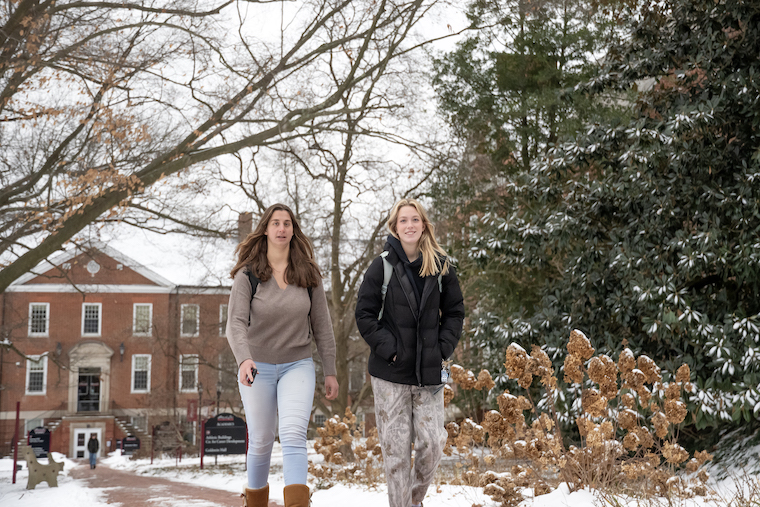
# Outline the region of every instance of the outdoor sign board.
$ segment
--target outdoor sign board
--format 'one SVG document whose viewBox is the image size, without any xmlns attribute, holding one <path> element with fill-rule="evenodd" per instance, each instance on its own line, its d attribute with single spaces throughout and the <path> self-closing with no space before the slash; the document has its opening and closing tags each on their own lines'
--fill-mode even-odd
<svg viewBox="0 0 760 507">
<path fill-rule="evenodd" d="M 246 454 L 246 425 L 243 419 L 228 413 L 221 413 L 205 422 L 204 449 L 205 454 L 213 455 Z"/>
<path fill-rule="evenodd" d="M 49 429 L 42 427 L 37 427 L 30 430 L 28 436 L 28 443 L 34 452 L 37 459 L 38 458 L 47 458 L 48 454 L 50 451 L 50 433 Z"/>
<path fill-rule="evenodd" d="M 140 449 L 140 439 L 134 436 L 128 436 L 123 438 L 121 442 L 122 455 L 132 455 L 136 450 Z"/>
</svg>

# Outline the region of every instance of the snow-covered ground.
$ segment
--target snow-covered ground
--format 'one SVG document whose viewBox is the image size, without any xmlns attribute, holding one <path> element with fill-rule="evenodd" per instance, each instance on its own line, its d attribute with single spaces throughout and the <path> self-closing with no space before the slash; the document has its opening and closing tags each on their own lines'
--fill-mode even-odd
<svg viewBox="0 0 760 507">
<path fill-rule="evenodd" d="M 182 483 L 186 483 L 233 492 L 240 492 L 245 482 L 245 472 L 243 466 L 243 456 L 221 456 L 215 466 L 213 457 L 204 458 L 204 470 L 200 470 L 200 458 L 185 458 L 178 464 L 175 459 L 156 459 L 152 465 L 149 459 L 132 460 L 116 452 L 101 460 L 100 464 L 142 475 L 156 476 Z M 64 472 L 59 478 L 59 488 L 49 488 L 45 482 L 30 491 L 25 490 L 27 479 L 26 467 L 17 473 L 17 484 L 11 484 L 12 462 L 10 458 L 0 459 L 0 505 L 25 507 L 95 507 L 106 505 L 104 495 L 105 489 L 89 488 L 84 482 L 70 477 L 70 471 L 75 466 L 88 466 L 86 462 L 76 463 L 56 453 L 54 459 L 65 461 Z M 338 484 L 328 489 L 316 489 L 316 482 L 312 482 L 312 507 L 331 507 L 347 505 L 360 505 L 364 507 L 384 507 L 388 506 L 385 485 L 381 484 L 377 488 L 355 485 Z M 496 507 L 496 503 L 482 493 L 482 488 L 433 484 L 425 500 L 425 505 L 447 507 Z M 555 507 L 559 506 L 592 507 L 608 504 L 587 491 L 569 492 L 567 487 L 562 486 L 552 493 L 534 498 L 529 498 L 522 502 L 521 507 Z M 709 500 L 701 498 L 676 502 L 680 507 L 716 507 L 726 505 L 736 487 L 729 477 L 712 486 L 719 490 L 720 496 Z M 273 471 L 270 477 L 270 497 L 283 504 L 282 489 L 284 485 L 281 469 L 282 457 L 280 447 L 275 445 L 272 459 Z M 638 500 L 616 497 L 617 505 L 629 507 L 641 505 Z M 321 456 L 314 454 L 310 445 L 310 461 L 321 462 Z M 660 505 L 669 505 L 664 499 Z"/>
</svg>

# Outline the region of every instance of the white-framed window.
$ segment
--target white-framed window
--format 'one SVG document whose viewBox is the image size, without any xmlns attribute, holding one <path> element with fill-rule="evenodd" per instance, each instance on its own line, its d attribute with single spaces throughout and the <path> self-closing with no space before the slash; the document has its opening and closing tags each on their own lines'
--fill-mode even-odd
<svg viewBox="0 0 760 507">
<path fill-rule="evenodd" d="M 327 419 L 326 416 L 320 413 L 315 413 L 314 418 L 314 422 L 316 426 L 320 427 L 324 426 L 325 423 Z"/>
<path fill-rule="evenodd" d="M 151 354 L 136 354 L 131 357 L 132 360 L 131 393 L 146 393 L 150 392 L 151 362 Z"/>
<path fill-rule="evenodd" d="M 82 308 L 82 336 L 101 336 L 101 317 L 102 303 L 83 303 Z"/>
<path fill-rule="evenodd" d="M 181 336 L 190 337 L 198 336 L 199 332 L 199 306 L 196 304 L 181 304 Z"/>
<path fill-rule="evenodd" d="M 183 354 L 180 356 L 179 379 L 180 392 L 195 392 L 197 389 L 198 367 L 198 356 L 194 354 Z"/>
<path fill-rule="evenodd" d="M 141 415 L 137 416 L 131 416 L 130 421 L 133 428 L 146 432 L 148 431 L 148 417 L 145 415 Z"/>
<path fill-rule="evenodd" d="M 151 336 L 152 324 L 152 303 L 135 303 L 133 306 L 133 336 Z"/>
<path fill-rule="evenodd" d="M 25 392 L 26 395 L 46 395 L 47 367 L 47 356 L 30 356 L 26 361 L 26 366 L 27 370 Z"/>
<path fill-rule="evenodd" d="M 219 312 L 220 317 L 219 332 L 219 336 L 226 336 L 226 328 L 228 316 L 228 304 L 221 304 Z"/>
<path fill-rule="evenodd" d="M 49 303 L 30 303 L 29 306 L 28 332 L 28 336 L 33 337 L 49 337 L 49 327 L 50 305 Z"/>
<path fill-rule="evenodd" d="M 43 427 L 43 418 L 35 418 L 33 419 L 29 419 L 25 420 L 24 425 L 24 437 L 29 434 L 32 429 L 39 427 Z"/>
</svg>

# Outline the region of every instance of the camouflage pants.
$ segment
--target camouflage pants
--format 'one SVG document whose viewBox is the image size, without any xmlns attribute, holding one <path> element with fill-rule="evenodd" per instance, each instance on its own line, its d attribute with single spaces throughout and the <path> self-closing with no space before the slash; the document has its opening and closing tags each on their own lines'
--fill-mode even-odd
<svg viewBox="0 0 760 507">
<path fill-rule="evenodd" d="M 447 434 L 444 427 L 444 414 L 443 385 L 421 387 L 410 385 L 399 384 L 372 377 L 376 419 L 383 456 L 390 507 L 410 507 L 413 503 L 418 504 L 424 497 L 441 460 Z M 412 469 L 412 442 L 414 446 L 414 465 Z"/>
</svg>

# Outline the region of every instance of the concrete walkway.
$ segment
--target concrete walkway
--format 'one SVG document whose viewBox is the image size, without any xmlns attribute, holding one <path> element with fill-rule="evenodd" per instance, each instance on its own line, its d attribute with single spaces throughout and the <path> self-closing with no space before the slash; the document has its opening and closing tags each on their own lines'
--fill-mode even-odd
<svg viewBox="0 0 760 507">
<path fill-rule="evenodd" d="M 204 507 L 242 507 L 244 502 L 239 493 L 232 493 L 227 491 L 207 488 L 185 483 L 174 482 L 163 478 L 141 476 L 129 472 L 112 469 L 105 465 L 99 465 L 94 469 L 90 469 L 88 463 L 84 462 L 70 471 L 73 478 L 85 481 L 92 488 L 104 488 L 107 504 L 119 504 L 124 507 L 142 507 L 146 506 L 155 507 L 177 507 L 181 506 Z M 270 500 L 269 507 L 283 507 Z"/>
</svg>

